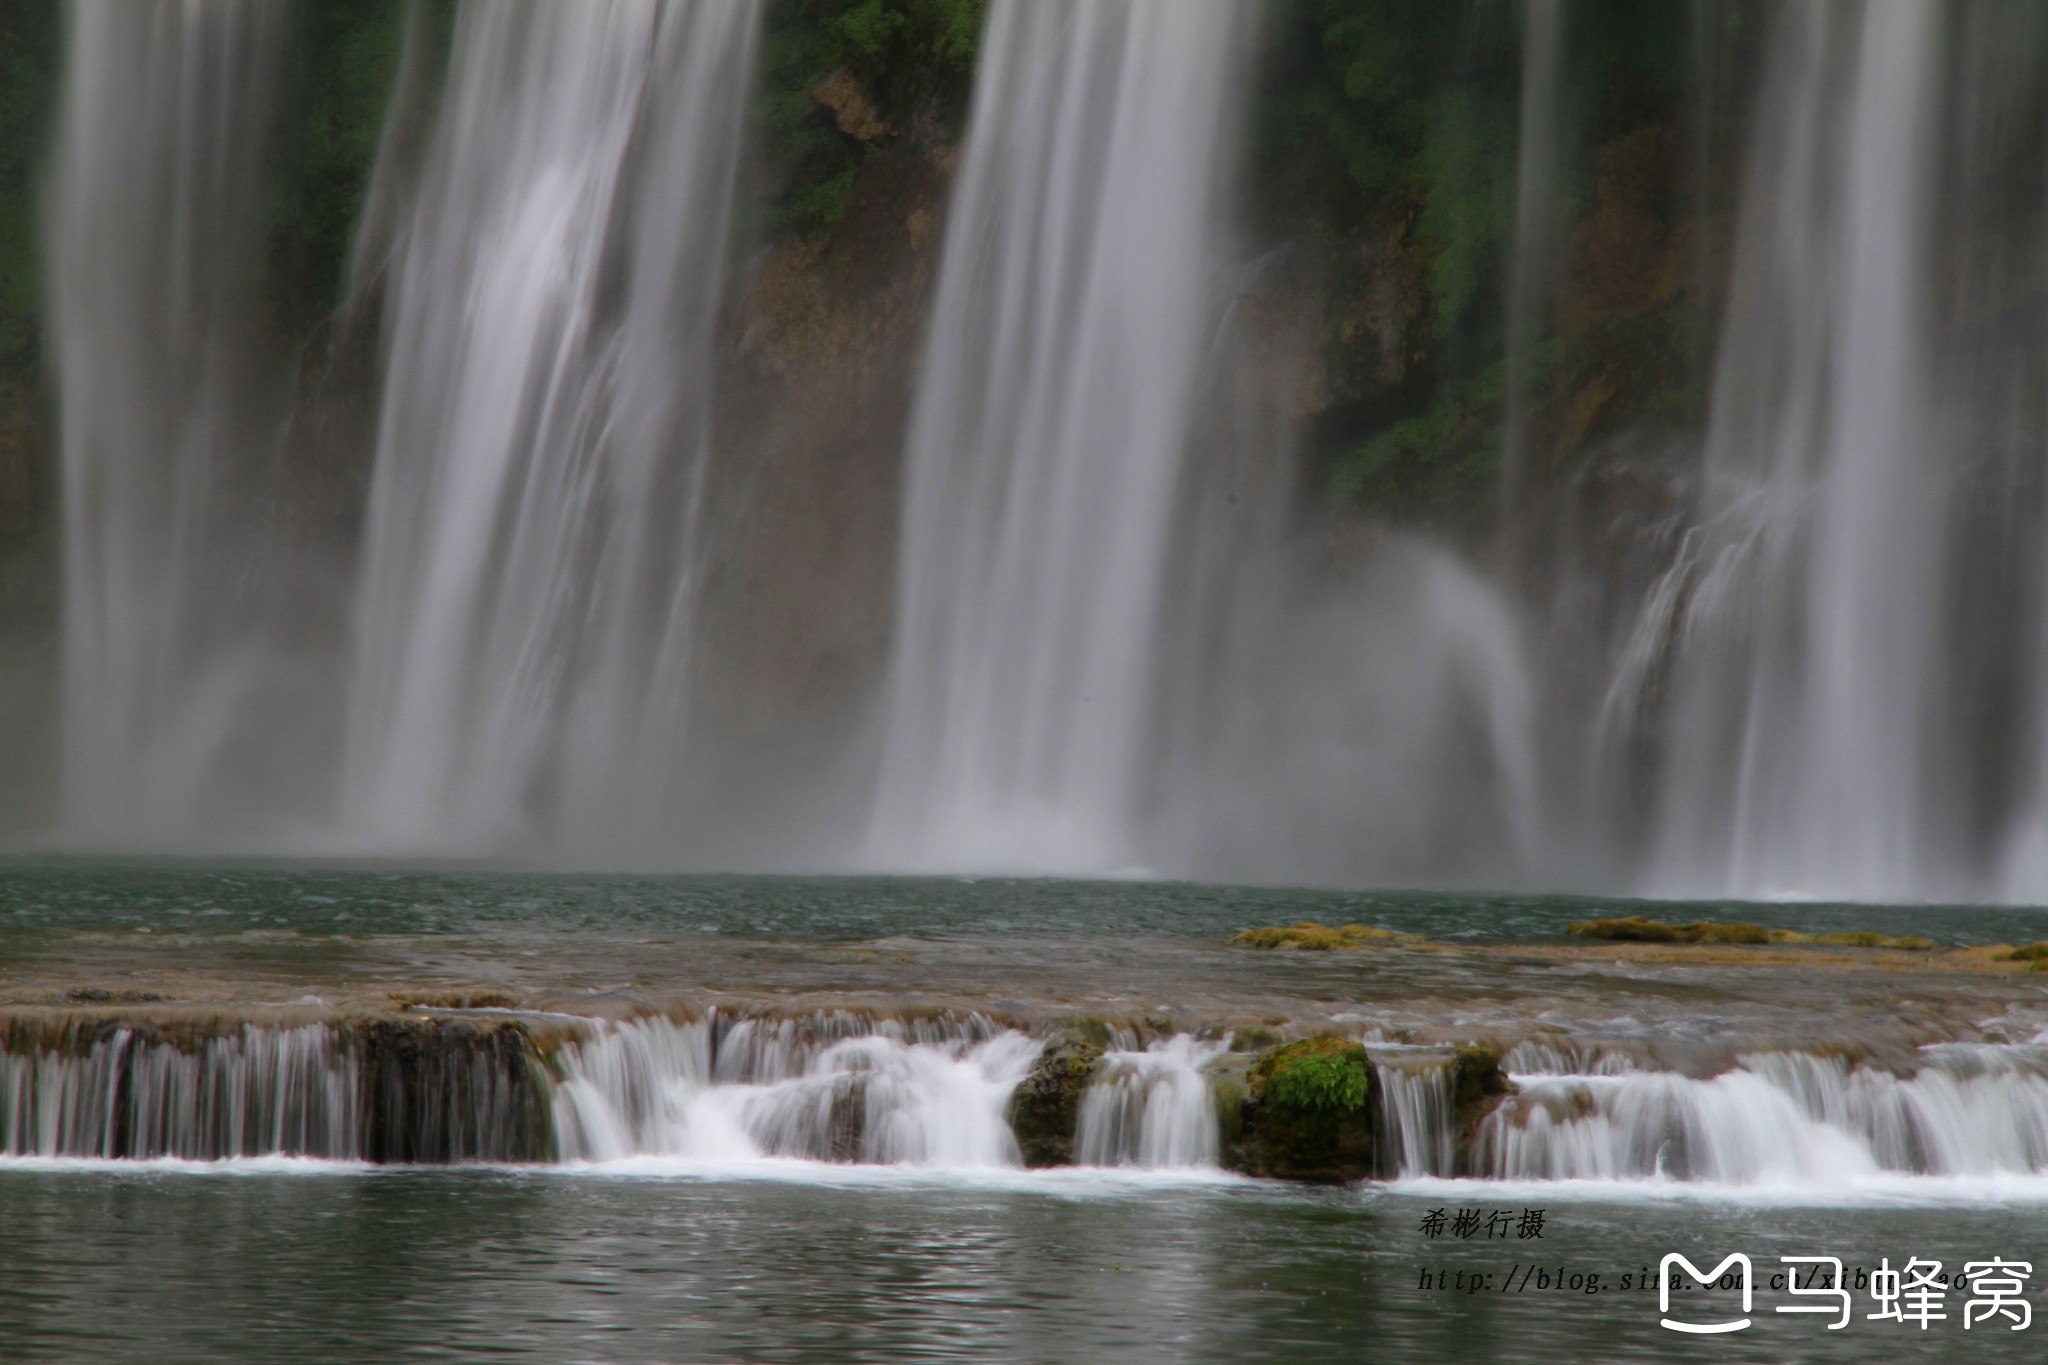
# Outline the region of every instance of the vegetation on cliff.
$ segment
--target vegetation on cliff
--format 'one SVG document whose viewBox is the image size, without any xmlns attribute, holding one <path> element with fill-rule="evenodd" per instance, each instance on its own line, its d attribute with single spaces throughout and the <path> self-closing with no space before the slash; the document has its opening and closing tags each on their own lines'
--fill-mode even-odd
<svg viewBox="0 0 2048 1365">
<path fill-rule="evenodd" d="M 765 20 L 762 104 L 765 116 L 771 192 L 770 224 L 778 232 L 811 233 L 831 228 L 844 210 L 862 168 L 885 146 L 921 120 L 933 124 L 932 136 L 956 136 L 972 80 L 985 0 L 771 0 Z"/>
<path fill-rule="evenodd" d="M 1741 70 L 1759 25 L 1752 4 L 1717 6 L 1698 29 L 1685 9 L 1599 0 L 1565 6 L 1553 107 L 1537 109 L 1552 148 L 1530 203 L 1544 212 L 1553 249 L 1523 283 L 1533 307 L 1519 373 L 1509 371 L 1509 286 L 1519 267 L 1513 258 L 1524 146 L 1524 19 L 1515 8 L 1468 1 L 1427 7 L 1359 6 L 1340 0 L 1282 0 L 1271 12 L 1271 50 L 1257 103 L 1256 222 L 1265 237 L 1296 244 L 1319 299 L 1321 382 L 1311 406 L 1312 445 L 1340 502 L 1365 501 L 1383 512 L 1440 519 L 1488 515 L 1512 399 L 1526 405 L 1525 459 L 1538 479 L 1561 480 L 1608 433 L 1635 424 L 1679 426 L 1698 422 L 1717 264 L 1720 167 L 1728 151 L 1693 127 L 1716 92 L 1702 88 L 1708 53 Z"/>
<path fill-rule="evenodd" d="M 409 9 L 406 0 L 319 0 L 304 7 L 285 87 L 287 101 L 269 189 L 265 293 L 279 331 L 301 336 L 341 301 L 347 267 L 403 53 Z M 451 0 L 428 0 L 421 11 L 424 20 L 443 32 L 452 21 Z"/>
</svg>

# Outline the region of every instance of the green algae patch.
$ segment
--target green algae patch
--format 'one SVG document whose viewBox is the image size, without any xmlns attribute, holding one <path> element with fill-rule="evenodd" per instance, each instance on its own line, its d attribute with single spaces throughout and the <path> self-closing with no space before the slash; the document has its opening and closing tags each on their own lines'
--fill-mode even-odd
<svg viewBox="0 0 2048 1365">
<path fill-rule="evenodd" d="M 1423 942 L 1420 936 L 1359 924 L 1349 924 L 1334 929 L 1310 920 L 1292 926 L 1256 928 L 1235 934 L 1232 941 L 1240 945 L 1262 949 L 1282 949 L 1302 951 L 1322 951 Z"/>
<path fill-rule="evenodd" d="M 1237 1125 L 1235 1165 L 1249 1175 L 1327 1183 L 1360 1179 L 1373 1173 L 1372 1069 L 1364 1048 L 1356 1042 L 1324 1035 L 1287 1044 L 1263 1052 L 1247 1071 Z"/>
<path fill-rule="evenodd" d="M 1782 944 L 1803 944 L 1930 952 L 1938 946 L 1930 939 L 1914 936 L 1896 937 L 1865 931 L 1812 934 L 1749 923 L 1694 922 L 1673 925 L 1638 915 L 1570 923 L 1566 931 L 1573 936 L 1609 941 L 1669 944 L 1765 945 Z"/>
<path fill-rule="evenodd" d="M 1049 1041 L 1034 1066 L 1012 1096 L 1007 1116 L 1025 1166 L 1032 1168 L 1072 1165 L 1080 1105 L 1101 1061 L 1104 1048 L 1078 1032 L 1068 1032 Z"/>
<path fill-rule="evenodd" d="M 2031 944 L 2013 948 L 2008 951 L 1997 954 L 1995 960 L 2005 961 L 2041 963 L 2048 960 L 2048 941 L 2039 941 Z"/>
</svg>

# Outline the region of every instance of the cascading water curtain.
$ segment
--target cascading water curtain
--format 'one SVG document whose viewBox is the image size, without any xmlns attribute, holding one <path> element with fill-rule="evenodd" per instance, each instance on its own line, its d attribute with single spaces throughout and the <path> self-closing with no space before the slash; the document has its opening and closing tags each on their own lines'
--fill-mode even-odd
<svg viewBox="0 0 2048 1365">
<path fill-rule="evenodd" d="M 74 0 L 67 9 L 66 54 L 52 190 L 46 204 L 51 328 L 61 422 L 64 564 L 63 816 L 68 837 L 93 843 L 174 844 L 215 808 L 211 796 L 251 695 L 256 644 L 248 635 L 259 536 L 237 503 L 262 476 L 267 446 L 248 297 L 264 229 L 263 152 L 282 51 L 295 9 L 287 0 Z"/>
<path fill-rule="evenodd" d="M 1233 91 L 1249 47 L 1250 6 L 1163 0 L 994 0 L 986 21 L 969 132 L 946 235 L 944 263 L 909 437 L 894 654 L 886 704 L 884 758 L 872 835 L 875 857 L 897 865 L 1022 865 L 1077 870 L 1125 865 L 1154 686 L 1153 661 L 1172 526 L 1214 306 L 1212 282 L 1237 129 Z"/>
<path fill-rule="evenodd" d="M 1933 229 L 1944 60 L 1943 6 L 1925 0 L 1860 6 L 1792 5 L 1779 12 L 1736 250 L 1733 295 L 1724 327 L 1703 466 L 1701 523 L 1667 582 L 1650 593 L 1650 612 L 1610 702 L 1610 722 L 1636 725 L 1636 699 L 1666 691 L 1657 671 L 1670 669 L 1652 882 L 1661 891 L 1894 898 L 1953 886 L 1955 852 L 1945 835 L 1935 750 L 1953 711 L 1941 609 L 1951 557 L 1946 458 L 1935 432 Z"/>
<path fill-rule="evenodd" d="M 652 846 L 675 821 L 698 564 L 699 521 L 715 365 L 714 335 L 758 20 L 756 0 L 595 0 L 576 4 L 465 3 L 457 18 L 447 88 L 416 198 L 399 227 L 387 276 L 388 362 L 358 612 L 344 804 L 349 827 L 380 845 L 492 851 L 540 836 L 572 849 L 606 841 Z"/>
</svg>

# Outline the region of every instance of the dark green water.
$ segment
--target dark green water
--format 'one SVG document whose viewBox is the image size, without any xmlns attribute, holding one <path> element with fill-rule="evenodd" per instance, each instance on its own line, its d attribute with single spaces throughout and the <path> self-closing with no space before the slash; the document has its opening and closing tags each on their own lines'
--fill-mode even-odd
<svg viewBox="0 0 2048 1365">
<path fill-rule="evenodd" d="M 661 931 L 819 940 L 963 936 L 1224 936 L 1242 929 L 1312 919 L 1332 924 L 1358 921 L 1450 941 L 1481 943 L 1559 940 L 1572 920 L 1639 913 L 1667 920 L 1754 921 L 1809 932 L 1867 929 L 1888 934 L 1922 934 L 1946 943 L 2023 942 L 2048 936 L 2048 909 L 2014 907 L 1635 901 L 1573 896 L 1414 891 L 1347 891 L 1144 882 L 878 877 L 637 876 L 525 872 L 81 861 L 0 858 L 0 930 L 143 926 L 201 930 L 277 929 L 353 935 L 463 933 L 512 929 L 558 933 Z"/>
<path fill-rule="evenodd" d="M 1782 1254 L 1835 1254 L 1848 1263 L 2027 1257 L 2048 1271 L 2038 1207 L 1803 1209 L 1560 1200 L 1482 1192 L 1439 1198 L 1371 1191 L 1298 1191 L 1248 1185 L 1149 1188 L 1039 1179 L 1037 1189 L 892 1180 L 876 1184 L 473 1173 L 253 1174 L 11 1170 L 0 1177 L 0 1345 L 7 1359 L 298 1361 L 520 1358 L 550 1361 L 760 1360 L 1294 1361 L 2038 1359 L 2048 1322 L 2025 1332 L 1961 1326 L 1961 1294 L 1928 1330 L 1866 1320 L 1867 1295 L 1845 1331 L 1771 1311 L 1789 1297 L 1760 1288 L 1750 1329 L 1733 1337 L 1691 1341 L 1660 1327 L 1655 1292 L 1620 1285 L 1673 1249 L 1701 1259 L 1745 1250 L 1767 1274 Z M 1444 1204 L 1547 1208 L 1542 1239 L 1432 1243 L 1417 1230 L 1428 1209 Z M 1423 1272 L 1494 1276 L 1478 1294 L 1421 1288 Z M 1532 1263 L 1567 1288 L 1505 1290 L 1499 1282 Z M 1706 1295 L 1677 1296 L 1707 1321 Z M 1601 1292 L 1568 1287 L 1593 1274 Z"/>
</svg>

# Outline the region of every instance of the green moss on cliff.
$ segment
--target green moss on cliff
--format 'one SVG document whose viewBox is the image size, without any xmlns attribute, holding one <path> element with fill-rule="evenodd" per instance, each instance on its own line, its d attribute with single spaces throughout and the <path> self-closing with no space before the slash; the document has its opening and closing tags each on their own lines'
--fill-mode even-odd
<svg viewBox="0 0 2048 1365">
<path fill-rule="evenodd" d="M 305 333 L 339 302 L 356 229 L 370 181 L 406 37 L 407 0 L 320 0 L 303 8 L 285 88 L 287 103 L 272 164 L 265 288 L 278 327 L 294 335 Z M 426 0 L 431 20 L 444 31 L 452 16 L 453 0 Z"/>
<path fill-rule="evenodd" d="M 1236 1165 L 1249 1174 L 1295 1180 L 1334 1182 L 1363 1178 L 1372 1172 L 1371 1067 L 1361 1044 L 1334 1037 L 1316 1037 L 1280 1046 L 1261 1054 L 1247 1073 L 1237 1125 Z"/>
<path fill-rule="evenodd" d="M 1299 244 L 1324 313 L 1319 396 L 1311 438 L 1336 501 L 1432 522 L 1491 517 L 1508 401 L 1507 303 L 1521 158 L 1525 27 L 1516 8 L 1468 0 L 1428 6 L 1362 6 L 1343 0 L 1283 0 L 1270 14 L 1271 50 L 1258 96 L 1257 204 L 1262 231 Z M 1709 302 L 1693 295 L 1714 260 L 1703 215 L 1715 209 L 1699 177 L 1705 146 L 1686 123 L 1701 94 L 1695 85 L 1702 42 L 1738 69 L 1752 60 L 1754 17 L 1748 0 L 1717 7 L 1701 29 L 1675 8 L 1589 0 L 1566 8 L 1555 107 L 1545 112 L 1555 152 L 1545 182 L 1552 243 L 1541 262 L 1539 310 L 1521 378 L 1526 472 L 1561 483 L 1613 433 L 1637 426 L 1688 427 L 1701 420 Z"/>
<path fill-rule="evenodd" d="M 771 183 L 770 224 L 779 231 L 803 234 L 825 230 L 839 220 L 859 171 L 877 146 L 901 136 L 917 119 L 931 120 L 944 135 L 956 131 L 965 109 L 977 52 L 984 0 L 771 0 L 764 20 L 762 95 Z"/>
</svg>

